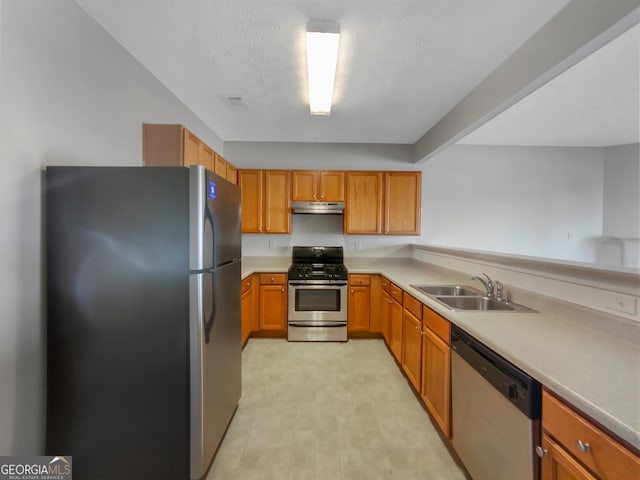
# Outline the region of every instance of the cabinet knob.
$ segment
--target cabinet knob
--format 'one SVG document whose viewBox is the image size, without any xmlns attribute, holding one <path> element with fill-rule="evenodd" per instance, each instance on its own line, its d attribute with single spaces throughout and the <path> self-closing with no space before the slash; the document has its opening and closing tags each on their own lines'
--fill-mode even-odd
<svg viewBox="0 0 640 480">
<path fill-rule="evenodd" d="M 577 446 L 579 450 L 583 453 L 584 453 L 588 452 L 591 448 L 590 444 L 588 443 L 582 442 L 581 440 L 577 440 L 576 443 Z"/>
<path fill-rule="evenodd" d="M 321 198 L 322 199 L 326 198 L 325 197 L 322 193 Z"/>
<path fill-rule="evenodd" d="M 273 277 L 271 277 L 271 282 L 274 282 L 275 278 Z"/>
<path fill-rule="evenodd" d="M 285 293 L 283 292 L 285 292 L 284 286 L 281 290 L 281 292 Z"/>
<path fill-rule="evenodd" d="M 543 458 L 548 454 L 548 450 L 541 447 L 542 446 L 537 446 L 535 450 L 537 455 L 539 458 Z"/>
<path fill-rule="evenodd" d="M 315 200 L 316 198 L 315 194 L 314 196 L 313 194 L 312 199 Z"/>
<path fill-rule="evenodd" d="M 354 293 L 354 290 L 352 289 L 349 291 L 352 293 Z"/>
</svg>

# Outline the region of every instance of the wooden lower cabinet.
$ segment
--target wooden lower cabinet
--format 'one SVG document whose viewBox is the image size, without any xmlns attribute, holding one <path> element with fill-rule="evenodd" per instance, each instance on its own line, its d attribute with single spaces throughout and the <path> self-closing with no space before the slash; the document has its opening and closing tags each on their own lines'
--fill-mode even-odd
<svg viewBox="0 0 640 480">
<path fill-rule="evenodd" d="M 541 461 L 541 480 L 599 480 L 592 475 L 583 467 L 567 452 L 547 435 L 543 433 L 541 445 L 545 454 Z"/>
<path fill-rule="evenodd" d="M 381 308 L 382 292 L 382 277 L 379 275 L 370 275 L 370 332 L 382 334 L 381 316 L 382 316 Z"/>
<path fill-rule="evenodd" d="M 370 275 L 349 274 L 348 323 L 348 332 L 370 332 Z"/>
<path fill-rule="evenodd" d="M 258 316 L 256 310 L 256 299 L 258 295 L 258 291 L 256 287 L 256 275 L 252 275 L 242 280 L 240 290 L 240 317 L 242 345 L 246 344 L 252 331 L 258 330 Z"/>
<path fill-rule="evenodd" d="M 286 331 L 287 321 L 287 293 L 286 274 L 266 274 L 264 273 L 259 276 L 260 280 L 259 295 L 259 330 L 268 331 Z"/>
<path fill-rule="evenodd" d="M 451 378 L 449 332 L 450 325 L 448 321 L 428 308 L 423 306 L 422 364 L 422 374 L 421 397 L 432 416 L 446 437 L 450 439 L 451 419 Z"/>
<path fill-rule="evenodd" d="M 389 343 L 390 348 L 394 356 L 398 362 L 402 363 L 402 349 L 403 327 L 403 310 L 402 305 L 399 301 L 392 297 L 390 297 L 389 310 L 389 334 L 390 338 Z"/>
<path fill-rule="evenodd" d="M 422 327 L 422 321 L 407 309 L 406 304 L 403 313 L 403 327 L 402 340 L 403 344 L 402 353 L 402 368 L 415 389 L 419 392 L 421 384 Z"/>
<path fill-rule="evenodd" d="M 606 480 L 623 479 L 640 479 L 640 458 L 637 451 L 633 452 L 627 448 L 583 415 L 545 389 L 542 396 L 542 404 L 543 454 L 541 464 L 541 480 L 588 479 Z"/>
</svg>

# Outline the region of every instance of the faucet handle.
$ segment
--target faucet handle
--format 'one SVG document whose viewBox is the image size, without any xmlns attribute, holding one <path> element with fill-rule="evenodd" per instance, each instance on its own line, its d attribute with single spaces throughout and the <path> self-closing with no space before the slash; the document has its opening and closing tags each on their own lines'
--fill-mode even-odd
<svg viewBox="0 0 640 480">
<path fill-rule="evenodd" d="M 510 303 L 508 297 L 504 296 L 503 291 L 503 285 L 500 281 L 496 281 L 495 283 L 496 291 L 496 299 L 506 304 Z"/>
</svg>

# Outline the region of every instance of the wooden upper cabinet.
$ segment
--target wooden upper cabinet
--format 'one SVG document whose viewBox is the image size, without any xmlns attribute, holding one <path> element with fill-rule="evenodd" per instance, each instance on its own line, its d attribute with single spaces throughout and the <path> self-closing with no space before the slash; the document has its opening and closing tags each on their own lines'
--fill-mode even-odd
<svg viewBox="0 0 640 480">
<path fill-rule="evenodd" d="M 239 185 L 241 189 L 242 225 L 242 233 L 263 233 L 263 170 L 241 170 L 239 173 Z"/>
<path fill-rule="evenodd" d="M 185 127 L 178 124 L 143 124 L 143 163 L 148 166 L 180 166 L 201 165 L 232 183 L 237 184 L 237 169 Z"/>
<path fill-rule="evenodd" d="M 319 181 L 320 201 L 344 201 L 345 197 L 344 172 L 336 171 L 319 171 Z"/>
<path fill-rule="evenodd" d="M 289 172 L 285 170 L 271 170 L 264 172 L 264 217 L 265 233 L 290 233 L 291 229 L 291 209 L 290 207 Z"/>
<path fill-rule="evenodd" d="M 187 167 L 191 165 L 200 165 L 200 141 L 197 136 L 184 128 L 183 147 L 183 166 Z"/>
<path fill-rule="evenodd" d="M 291 227 L 291 218 L 289 180 L 289 172 L 285 170 L 238 170 L 239 185 L 242 191 L 242 233 L 290 233 Z"/>
<path fill-rule="evenodd" d="M 237 184 L 238 182 L 238 169 L 230 163 L 227 163 L 227 177 L 226 175 L 227 180 L 233 184 Z"/>
<path fill-rule="evenodd" d="M 346 186 L 347 190 L 344 217 L 344 234 L 381 234 L 382 228 L 383 173 L 374 171 L 351 171 L 346 173 Z"/>
<path fill-rule="evenodd" d="M 385 198 L 384 233 L 392 235 L 416 235 L 420 234 L 421 188 L 421 172 L 385 172 Z"/>
<path fill-rule="evenodd" d="M 345 190 L 344 183 L 344 172 L 338 171 L 325 171 L 302 170 L 291 172 L 292 198 L 293 201 L 344 201 L 344 194 Z"/>
<path fill-rule="evenodd" d="M 224 178 L 226 178 L 227 172 L 227 162 L 222 156 L 217 153 L 215 153 L 214 166 L 214 170 L 215 174 L 220 176 Z"/>
<path fill-rule="evenodd" d="M 292 201 L 311 201 L 316 200 L 317 190 L 316 183 L 316 171 L 308 170 L 303 171 L 292 171 Z"/>
<path fill-rule="evenodd" d="M 208 169 L 213 171 L 214 165 L 214 160 L 215 152 L 209 147 L 205 144 L 201 142 L 200 145 L 200 163 Z"/>
</svg>

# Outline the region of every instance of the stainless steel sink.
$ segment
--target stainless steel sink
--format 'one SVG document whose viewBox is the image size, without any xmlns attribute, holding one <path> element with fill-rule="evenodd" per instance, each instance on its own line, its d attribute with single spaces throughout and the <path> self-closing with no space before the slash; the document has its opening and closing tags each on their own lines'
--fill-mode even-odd
<svg viewBox="0 0 640 480">
<path fill-rule="evenodd" d="M 520 304 L 512 303 L 504 303 L 494 298 L 483 296 L 436 296 L 435 299 L 449 308 L 453 310 L 480 311 L 496 311 L 529 312 L 536 312 L 533 310 Z"/>
<path fill-rule="evenodd" d="M 413 287 L 430 296 L 477 296 L 482 295 L 480 291 L 474 288 L 464 285 L 410 285 Z"/>
</svg>

